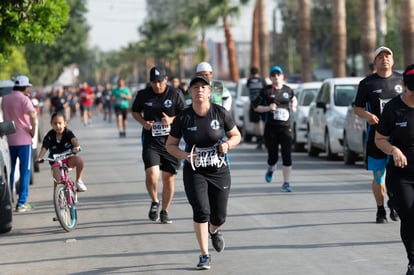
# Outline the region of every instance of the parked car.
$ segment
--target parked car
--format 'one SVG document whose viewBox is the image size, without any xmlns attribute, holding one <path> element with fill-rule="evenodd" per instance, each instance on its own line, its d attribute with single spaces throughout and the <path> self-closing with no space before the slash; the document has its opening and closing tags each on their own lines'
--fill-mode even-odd
<svg viewBox="0 0 414 275">
<path fill-rule="evenodd" d="M 2 113 L 0 107 L 0 233 L 4 233 L 9 232 L 12 228 L 12 197 L 10 189 L 9 179 L 10 167 L 10 155 L 6 135 L 16 132 L 15 131 L 14 123 L 11 121 L 4 122 Z M 9 92 L 13 86 L 13 81 L 0 81 L 0 105 L 2 100 L 1 96 Z"/>
<path fill-rule="evenodd" d="M 355 97 L 359 83 L 363 79 L 360 77 L 346 77 L 344 78 L 330 78 L 323 81 L 322 85 L 310 106 L 309 111 L 307 143 L 307 148 L 309 156 L 316 156 L 321 152 L 326 152 L 328 159 L 336 159 L 339 154 L 343 153 L 343 133 L 345 117 L 348 107 Z"/>
<path fill-rule="evenodd" d="M 295 91 L 295 95 L 298 103 L 296 112 L 292 115 L 292 124 L 293 138 L 294 150 L 298 152 L 304 151 L 307 140 L 307 127 L 309 111 L 309 106 L 315 97 L 318 91 L 321 86 L 322 82 L 306 82 L 299 85 Z"/>
<path fill-rule="evenodd" d="M 343 137 L 343 145 L 344 163 L 348 165 L 352 165 L 359 159 L 365 157 L 366 143 L 366 121 L 355 114 L 353 107 L 354 103 L 352 102 L 348 107 L 345 119 Z"/>
</svg>

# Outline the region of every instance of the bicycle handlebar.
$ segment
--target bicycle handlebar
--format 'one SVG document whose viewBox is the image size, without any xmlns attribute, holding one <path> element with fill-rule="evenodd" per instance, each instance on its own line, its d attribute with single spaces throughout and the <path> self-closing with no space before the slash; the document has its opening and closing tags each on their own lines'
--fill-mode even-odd
<svg viewBox="0 0 414 275">
<path fill-rule="evenodd" d="M 38 160 L 39 163 L 43 163 L 45 161 L 52 161 L 54 162 L 61 161 L 70 157 L 76 155 L 76 153 L 74 153 L 72 149 L 67 150 L 59 154 L 53 154 L 53 158 L 48 157 L 44 157 L 40 160 Z M 81 148 L 80 147 L 79 152 L 81 152 Z"/>
</svg>

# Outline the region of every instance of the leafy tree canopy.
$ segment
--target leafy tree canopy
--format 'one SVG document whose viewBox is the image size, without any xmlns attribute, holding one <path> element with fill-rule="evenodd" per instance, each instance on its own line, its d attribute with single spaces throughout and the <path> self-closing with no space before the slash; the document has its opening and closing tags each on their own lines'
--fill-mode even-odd
<svg viewBox="0 0 414 275">
<path fill-rule="evenodd" d="M 2 0 L 0 6 L 0 64 L 4 62 L 6 57 L 11 53 L 10 45 L 23 45 L 29 42 L 44 44 L 52 44 L 56 36 L 62 33 L 69 18 L 69 7 L 65 0 Z"/>
</svg>

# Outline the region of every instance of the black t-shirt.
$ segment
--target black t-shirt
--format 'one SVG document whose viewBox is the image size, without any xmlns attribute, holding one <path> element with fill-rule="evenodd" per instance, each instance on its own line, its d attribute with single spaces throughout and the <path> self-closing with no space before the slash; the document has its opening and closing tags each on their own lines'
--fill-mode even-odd
<svg viewBox="0 0 414 275">
<path fill-rule="evenodd" d="M 185 107 L 184 99 L 180 91 L 170 86 L 166 86 L 166 90 L 161 94 L 155 94 L 151 86 L 150 86 L 145 89 L 138 91 L 132 106 L 132 111 L 140 113 L 145 121 L 154 121 L 153 130 L 147 130 L 143 129 L 142 134 L 143 140 L 143 144 L 155 144 L 159 146 L 164 146 L 169 133 L 170 126 L 163 126 L 161 122 L 163 117 L 163 113 L 170 117 L 177 116 Z"/>
<path fill-rule="evenodd" d="M 225 136 L 226 132 L 234 128 L 235 124 L 230 113 L 222 106 L 216 104 L 212 104 L 206 116 L 200 116 L 194 112 L 192 107 L 187 108 L 180 113 L 175 119 L 172 125 L 170 134 L 171 136 L 179 139 L 183 138 L 186 144 L 185 151 L 188 152 L 195 148 L 195 152 L 199 152 L 200 157 L 195 165 L 197 168 L 208 169 L 219 169 L 217 168 L 227 169 L 228 165 L 228 159 L 222 156 L 218 157 L 217 145 L 221 143 Z M 218 160 L 215 163 L 214 159 Z"/>
<path fill-rule="evenodd" d="M 401 96 L 397 96 L 390 101 L 384 108 L 378 125 L 376 130 L 382 135 L 389 136 L 392 144 L 400 149 L 407 159 L 408 164 L 407 169 L 414 169 L 414 108 L 411 108 L 402 101 Z M 390 165 L 393 165 L 393 161 L 391 157 Z"/>
<path fill-rule="evenodd" d="M 49 150 L 49 157 L 53 159 L 53 154 L 59 154 L 64 152 L 68 150 L 72 150 L 73 146 L 71 140 L 76 137 L 75 136 L 73 132 L 67 128 L 65 128 L 63 132 L 61 140 L 59 142 L 56 138 L 56 133 L 53 129 L 49 131 L 46 135 L 43 140 L 42 147 L 48 150 Z"/>
<path fill-rule="evenodd" d="M 56 112 L 60 112 L 64 111 L 64 106 L 68 101 L 66 97 L 64 96 L 60 97 L 56 96 L 51 99 L 51 103 L 54 108 L 55 113 Z"/>
<path fill-rule="evenodd" d="M 290 123 L 291 103 L 294 96 L 294 92 L 289 86 L 283 85 L 281 89 L 274 89 L 272 85 L 268 85 L 263 89 L 261 91 L 259 97 L 258 105 L 268 106 L 272 103 L 276 103 L 277 109 L 274 111 L 267 112 L 265 121 L 268 125 L 273 126 L 279 126 L 290 127 Z"/>
<path fill-rule="evenodd" d="M 253 76 L 248 79 L 246 85 L 249 90 L 249 95 L 251 102 L 254 102 L 259 95 L 261 90 L 267 85 L 266 81 L 262 78 L 257 76 Z"/>
<path fill-rule="evenodd" d="M 195 113 L 192 107 L 186 109 L 179 114 L 175 119 L 171 127 L 170 135 L 176 138 L 183 138 L 186 143 L 190 148 L 187 148 L 186 151 L 190 151 L 192 146 L 195 145 L 198 147 L 209 147 L 213 146 L 222 140 L 226 132 L 234 128 L 235 124 L 229 112 L 222 106 L 216 104 L 212 104 L 206 116 L 202 117 Z"/>
</svg>

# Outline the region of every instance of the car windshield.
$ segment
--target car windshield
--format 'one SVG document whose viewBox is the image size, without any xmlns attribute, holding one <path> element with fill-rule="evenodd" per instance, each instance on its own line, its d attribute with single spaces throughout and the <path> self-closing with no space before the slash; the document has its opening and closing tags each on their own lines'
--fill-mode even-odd
<svg viewBox="0 0 414 275">
<path fill-rule="evenodd" d="M 242 87 L 242 96 L 250 96 L 250 92 L 246 84 L 243 84 Z"/>
<path fill-rule="evenodd" d="M 348 84 L 346 85 L 335 85 L 334 98 L 334 105 L 339 106 L 349 106 L 353 100 L 356 94 L 357 90 L 357 85 Z"/>
<path fill-rule="evenodd" d="M 301 95 L 299 103 L 300 106 L 309 106 L 312 101 L 316 95 L 318 91 L 318 89 L 306 89 L 301 92 Z"/>
</svg>

